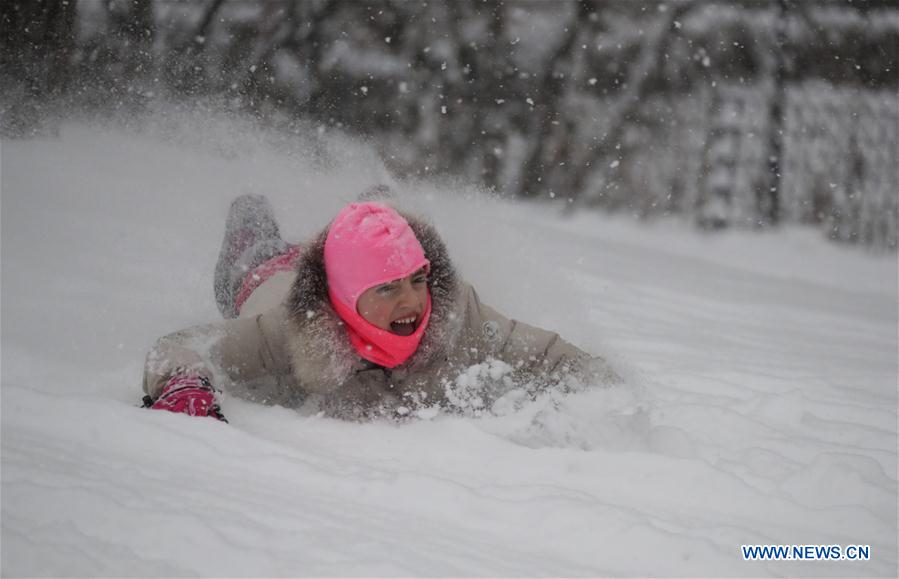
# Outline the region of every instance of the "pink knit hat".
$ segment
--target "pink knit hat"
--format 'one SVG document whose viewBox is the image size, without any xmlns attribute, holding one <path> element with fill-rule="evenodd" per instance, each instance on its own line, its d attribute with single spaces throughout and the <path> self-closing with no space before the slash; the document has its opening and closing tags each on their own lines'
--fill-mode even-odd
<svg viewBox="0 0 899 579">
<path fill-rule="evenodd" d="M 332 221 L 324 246 L 324 260 L 330 294 L 354 310 L 359 296 L 371 287 L 406 277 L 429 264 L 421 245 L 407 221 L 389 206 L 374 202 L 348 204 Z"/>
</svg>

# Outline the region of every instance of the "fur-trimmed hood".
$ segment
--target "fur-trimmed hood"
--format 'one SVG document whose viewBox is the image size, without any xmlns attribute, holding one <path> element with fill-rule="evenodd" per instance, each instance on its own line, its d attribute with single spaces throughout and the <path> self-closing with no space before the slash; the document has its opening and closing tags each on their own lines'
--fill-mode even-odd
<svg viewBox="0 0 899 579">
<path fill-rule="evenodd" d="M 361 358 L 351 344 L 343 322 L 330 305 L 324 259 L 324 245 L 327 234 L 327 228 L 306 245 L 296 267 L 296 276 L 286 300 L 289 327 L 288 348 L 293 374 L 306 391 L 324 394 L 339 387 L 358 370 L 369 368 L 373 365 Z M 461 282 L 443 241 L 432 224 L 420 218 L 401 212 L 419 241 L 430 264 L 428 285 L 431 295 L 432 310 L 429 324 L 416 352 L 395 370 L 417 371 L 449 352 L 462 325 Z"/>
</svg>

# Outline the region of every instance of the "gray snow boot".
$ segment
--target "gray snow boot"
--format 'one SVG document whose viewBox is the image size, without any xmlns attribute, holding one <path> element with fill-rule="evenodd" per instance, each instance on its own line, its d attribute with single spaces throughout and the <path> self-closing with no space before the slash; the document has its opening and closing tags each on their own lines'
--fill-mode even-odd
<svg viewBox="0 0 899 579">
<path fill-rule="evenodd" d="M 214 291 L 217 305 L 224 318 L 235 318 L 238 314 L 235 303 L 235 299 L 247 273 L 264 262 L 289 250 L 289 245 L 281 239 L 278 226 L 269 200 L 265 196 L 246 194 L 238 197 L 231 204 L 226 223 L 224 237 L 214 276 Z"/>
</svg>

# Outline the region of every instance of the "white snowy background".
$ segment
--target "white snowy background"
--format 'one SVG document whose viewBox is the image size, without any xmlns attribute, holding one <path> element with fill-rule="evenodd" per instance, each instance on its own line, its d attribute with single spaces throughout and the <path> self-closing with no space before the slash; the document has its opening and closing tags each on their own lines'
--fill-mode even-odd
<svg viewBox="0 0 899 579">
<path fill-rule="evenodd" d="M 608 356 L 627 378 L 625 386 L 562 397 L 545 396 L 516 413 L 500 407 L 491 416 L 441 416 L 407 423 L 346 423 L 226 397 L 223 406 L 231 424 L 137 408 L 144 354 L 156 338 L 179 328 L 218 319 L 211 279 L 230 199 L 241 192 L 268 193 L 287 237 L 299 241 L 322 227 L 356 192 L 387 177 L 370 148 L 336 137 L 303 148 L 229 120 L 187 117 L 125 130 L 66 123 L 57 136 L 2 142 L 2 567 L 3 576 L 273 576 L 330 575 L 505 576 L 896 576 L 897 568 L 897 264 L 895 254 L 878 255 L 826 242 L 816 230 L 703 234 L 674 219 L 639 225 L 626 216 L 581 215 L 566 220 L 543 208 L 487 198 L 450 183 L 399 183 L 397 189 L 410 206 L 434 219 L 462 273 L 477 286 L 483 300 L 509 315 L 556 331 L 588 351 Z M 869 562 L 746 562 L 741 544 L 870 544 Z"/>
</svg>

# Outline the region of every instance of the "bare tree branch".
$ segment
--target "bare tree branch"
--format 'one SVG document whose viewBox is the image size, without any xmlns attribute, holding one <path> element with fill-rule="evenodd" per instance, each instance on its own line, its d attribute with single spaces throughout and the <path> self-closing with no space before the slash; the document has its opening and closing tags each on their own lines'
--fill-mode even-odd
<svg viewBox="0 0 899 579">
<path fill-rule="evenodd" d="M 571 208 L 592 201 L 589 192 L 585 195 L 583 190 L 584 182 L 591 169 L 590 160 L 598 161 L 607 157 L 621 141 L 624 134 L 635 115 L 641 103 L 645 100 L 653 81 L 657 79 L 664 66 L 672 41 L 679 33 L 679 24 L 689 13 L 706 4 L 710 0 L 687 0 L 677 4 L 663 14 L 661 23 L 656 29 L 656 35 L 644 45 L 639 58 L 630 68 L 625 90 L 613 106 L 610 116 L 614 119 L 612 127 L 588 150 L 589 158 L 574 164 L 571 185 L 571 193 L 577 201 L 569 206 Z"/>
<path fill-rule="evenodd" d="M 585 22 L 589 22 L 589 15 L 593 10 L 593 3 L 589 0 L 579 0 L 576 10 L 566 28 L 567 32 L 546 66 L 546 71 L 537 87 L 533 100 L 537 103 L 533 122 L 529 132 L 530 150 L 516 186 L 515 194 L 520 197 L 535 197 L 540 191 L 538 184 L 542 181 L 544 169 L 542 160 L 545 154 L 544 146 L 558 116 L 559 102 L 569 78 L 560 70 L 572 57 L 572 48 L 581 32 Z"/>
</svg>

